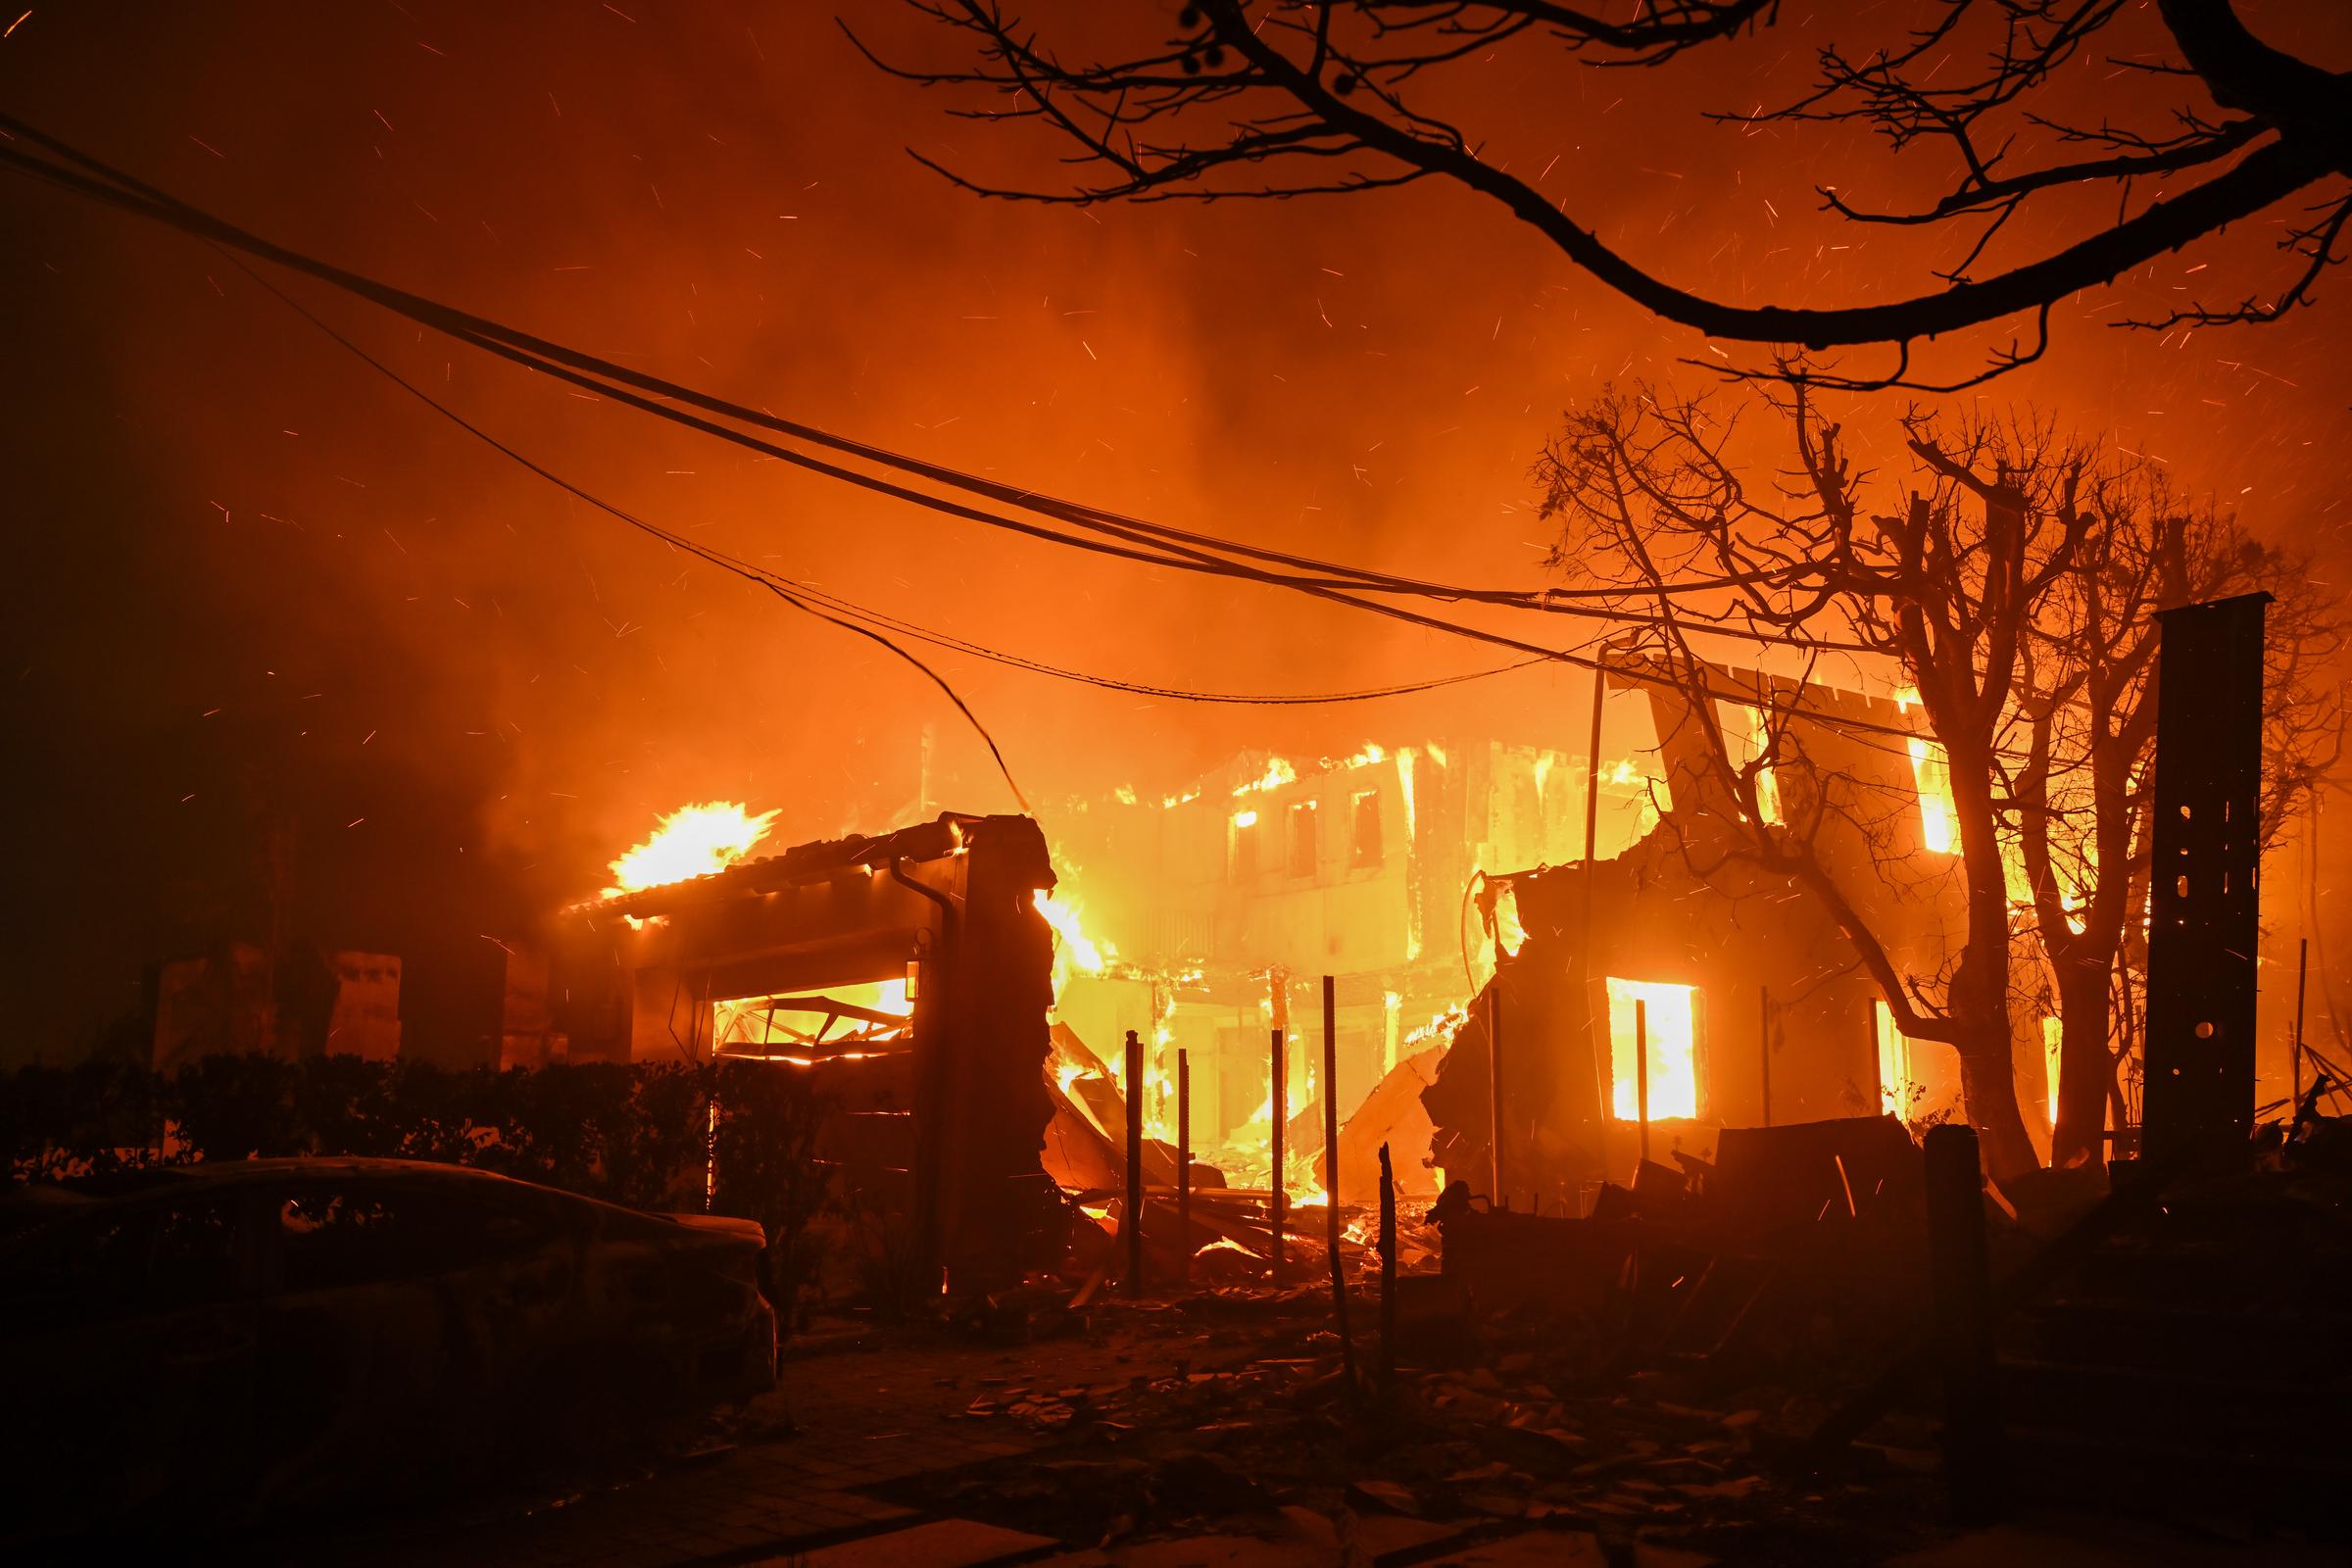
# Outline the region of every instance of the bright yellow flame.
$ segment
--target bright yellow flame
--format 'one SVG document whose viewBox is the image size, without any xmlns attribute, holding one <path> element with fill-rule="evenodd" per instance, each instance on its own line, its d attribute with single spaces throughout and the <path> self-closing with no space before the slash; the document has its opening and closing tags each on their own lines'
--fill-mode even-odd
<svg viewBox="0 0 2352 1568">
<path fill-rule="evenodd" d="M 1084 934 L 1075 906 L 1055 900 L 1040 888 L 1034 892 L 1033 905 L 1060 938 L 1062 954 L 1078 968 L 1092 974 L 1101 974 L 1106 965 L 1102 950 Z"/>
<path fill-rule="evenodd" d="M 1769 715 L 1762 707 L 1728 702 L 1719 704 L 1727 754 L 1734 769 L 1744 770 L 1750 763 L 1763 760 L 1753 775 L 1758 808 L 1762 822 L 1778 826 L 1784 823 L 1776 774 L 1771 757 L 1772 741 Z"/>
<path fill-rule="evenodd" d="M 1693 987 L 1679 984 L 1632 981 L 1611 976 L 1606 981 L 1611 1044 L 1612 1110 L 1618 1119 L 1635 1120 L 1640 1116 L 1635 1003 L 1645 1004 L 1648 1112 L 1651 1120 L 1696 1116 L 1695 1045 L 1695 1004 Z"/>
<path fill-rule="evenodd" d="M 1368 742 L 1360 751 L 1345 760 L 1341 766 L 1351 769 L 1381 763 L 1387 760 L 1388 754 L 1378 743 Z"/>
<path fill-rule="evenodd" d="M 1930 854 L 1948 855 L 1955 851 L 1958 839 L 1956 807 L 1952 798 L 1950 768 L 1943 746 L 1915 736 L 1906 742 L 1920 804 L 1922 847 Z"/>
<path fill-rule="evenodd" d="M 1279 757 L 1269 758 L 1265 773 L 1258 779 L 1241 786 L 1231 792 L 1236 798 L 1254 792 L 1268 791 L 1296 781 L 1298 774 L 1292 763 Z"/>
<path fill-rule="evenodd" d="M 772 1008 L 778 997 L 771 995 L 720 1000 L 712 1004 L 712 1040 L 718 1046 L 793 1048 L 809 1046 L 817 1041 L 885 1040 L 901 1032 L 900 1027 L 848 1018 L 827 1021 L 819 1008 Z M 902 1018 L 910 1018 L 914 1009 L 905 978 L 830 987 L 821 992 L 795 995 L 816 996 Z"/>
<path fill-rule="evenodd" d="M 1873 999 L 1872 1007 L 1883 1112 L 1910 1120 L 1916 1113 L 1915 1102 L 1920 1099 L 1919 1082 L 1915 1070 L 1912 1040 L 1898 1030 L 1889 1008 L 1882 999 Z"/>
<path fill-rule="evenodd" d="M 1245 829 L 1255 825 L 1258 819 L 1258 813 L 1254 810 L 1245 810 L 1234 813 L 1231 824 L 1238 829 Z"/>
<path fill-rule="evenodd" d="M 1496 937 L 1504 955 L 1516 956 L 1527 939 L 1527 932 L 1520 918 L 1514 884 L 1504 883 L 1494 902 Z"/>
<path fill-rule="evenodd" d="M 2054 1132 L 2059 1106 L 2063 1028 L 2061 1018 L 2045 1017 L 2041 1020 L 2044 1047 L 2046 1109 L 2050 1128 Z"/>
<path fill-rule="evenodd" d="M 773 809 L 753 816 L 741 803 L 713 803 L 688 805 L 662 817 L 654 835 L 609 864 L 616 883 L 603 890 L 603 897 L 611 900 L 631 892 L 713 874 L 734 863 L 764 838 L 779 812 Z"/>
</svg>

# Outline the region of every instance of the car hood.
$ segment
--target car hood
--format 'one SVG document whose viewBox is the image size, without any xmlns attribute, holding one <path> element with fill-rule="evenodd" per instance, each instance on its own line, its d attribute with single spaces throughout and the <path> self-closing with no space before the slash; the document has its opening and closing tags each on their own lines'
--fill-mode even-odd
<svg viewBox="0 0 2352 1568">
<path fill-rule="evenodd" d="M 730 1236 L 760 1248 L 765 1246 L 765 1234 L 762 1226 L 758 1221 L 730 1216 L 685 1212 L 671 1212 L 661 1216 L 686 1227 L 710 1234 Z"/>
</svg>

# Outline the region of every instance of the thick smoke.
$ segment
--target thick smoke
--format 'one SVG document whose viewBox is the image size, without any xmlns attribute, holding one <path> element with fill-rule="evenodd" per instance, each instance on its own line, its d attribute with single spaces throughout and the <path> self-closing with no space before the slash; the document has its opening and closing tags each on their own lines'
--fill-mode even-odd
<svg viewBox="0 0 2352 1568">
<path fill-rule="evenodd" d="M 1534 584 L 1547 544 L 1525 470 L 1562 406 L 1620 376 L 1705 380 L 1716 354 L 1606 294 L 1502 214 L 1434 185 L 1343 202 L 1082 210 L 978 201 L 913 165 L 903 147 L 989 175 L 1052 181 L 1054 146 L 943 115 L 950 102 L 865 69 L 818 6 L 620 7 L 566 2 L 493 7 L 153 7 L 129 29 L 105 11 L 42 8 L 0 51 L 12 111 L 264 233 L 403 285 L 799 418 L 1153 518 L 1459 580 Z M 569 500 L 474 442 L 301 323 L 218 253 L 20 186 L 0 245 L 13 355 L 6 440 L 20 562 L 8 623 L 14 886 L 39 928 L 7 965 L 17 1054 L 74 1050 L 78 1032 L 133 1006 L 141 961 L 268 932 L 409 954 L 411 1039 L 461 1055 L 490 1029 L 500 950 L 680 802 L 728 797 L 781 809 L 778 842 L 887 824 L 916 805 L 1010 809 L 984 751 L 925 681 L 887 656 Z M 1284 692 L 1357 687 L 1506 662 L 1508 656 L 1256 588 L 1139 571 L 880 502 L 565 391 L 305 287 L 305 301 L 495 434 L 621 506 L 853 599 L 1032 657 L 1162 684 Z M 1816 182 L 1908 170 L 1862 141 L 1701 123 L 1803 82 L 1794 30 L 1724 52 L 1713 74 L 1574 73 L 1541 50 L 1471 68 L 1457 89 L 1499 159 L 1537 167 L 1619 246 L 1692 286 L 1753 298 L 1887 297 L 1950 253 L 1820 218 Z M 2352 371 L 2319 318 L 2267 332 L 2122 335 L 2118 301 L 2180 300 L 2190 267 L 2258 268 L 2277 235 L 2257 227 L 2062 313 L 2057 353 L 1982 396 L 2040 403 L 2288 537 L 2338 553 Z M 1204 709 L 1084 688 L 939 655 L 1040 806 L 1126 782 L 1156 792 L 1250 745 L 1310 754 L 1477 727 L 1579 750 L 1584 677 L 1543 670 L 1359 709 Z M 846 7 L 886 50 L 938 47 L 902 7 Z"/>
</svg>

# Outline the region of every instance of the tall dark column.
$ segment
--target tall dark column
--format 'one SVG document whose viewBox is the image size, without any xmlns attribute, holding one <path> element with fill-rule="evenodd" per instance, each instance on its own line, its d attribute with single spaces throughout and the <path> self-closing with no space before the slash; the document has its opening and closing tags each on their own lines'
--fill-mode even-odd
<svg viewBox="0 0 2352 1568">
<path fill-rule="evenodd" d="M 2161 612 L 2145 1058 L 2144 1148 L 2150 1155 L 2232 1130 L 2249 1135 L 2253 1117 L 2264 630 L 2266 593 Z"/>
</svg>

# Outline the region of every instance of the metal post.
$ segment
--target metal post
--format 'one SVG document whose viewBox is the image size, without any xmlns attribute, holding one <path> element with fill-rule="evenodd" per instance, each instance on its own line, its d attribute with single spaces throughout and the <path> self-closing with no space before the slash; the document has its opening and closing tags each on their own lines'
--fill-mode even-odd
<svg viewBox="0 0 2352 1568">
<path fill-rule="evenodd" d="M 1501 1077 L 1501 1004 L 1498 968 L 1496 976 L 1488 989 L 1488 1017 L 1490 1088 L 1491 1160 L 1492 1164 L 1490 1193 L 1493 1200 L 1498 1207 L 1503 1201 L 1503 1134 Z"/>
<path fill-rule="evenodd" d="M 1877 1006 L 1874 1001 L 1864 1003 L 1868 1058 L 1865 1082 L 1876 1087 L 1880 1094 L 1882 1102 L 1880 1114 L 1900 1114 L 1900 1108 L 1891 1102 L 1901 1093 L 1899 1084 L 1891 1088 L 1887 1070 L 1890 1064 L 1886 1059 Z M 1891 1031 L 1895 1027 L 1890 1008 L 1886 1028 Z"/>
<path fill-rule="evenodd" d="M 1771 1040 L 1772 1004 L 1768 987 L 1759 987 L 1760 1014 L 1759 1054 L 1762 1110 L 1762 1125 L 1767 1128 L 1772 1127 L 1771 1089 Z"/>
<path fill-rule="evenodd" d="M 1328 1235 L 1335 1251 L 1340 1232 L 1337 1181 L 1337 1143 L 1339 1126 L 1336 1086 L 1336 978 L 1328 973 L 1322 977 L 1323 1035 L 1321 1095 L 1324 1143 L 1320 1178 L 1327 1198 Z"/>
<path fill-rule="evenodd" d="M 1389 1144 L 1384 1142 L 1379 1152 L 1380 1187 L 1380 1217 L 1379 1244 L 1381 1258 L 1380 1333 L 1380 1386 L 1384 1393 L 1393 1388 L 1395 1376 L 1396 1306 L 1395 1301 L 1396 1235 L 1396 1197 Z"/>
<path fill-rule="evenodd" d="M 1177 1191 L 1178 1279 L 1180 1284 L 1189 1284 L 1189 1264 L 1193 1250 L 1190 1222 L 1191 1194 L 1190 1095 L 1189 1057 L 1187 1051 L 1179 1048 L 1177 1066 L 1177 1127 L 1178 1149 Z"/>
<path fill-rule="evenodd" d="M 2308 938 L 2299 939 L 2296 1004 L 2291 1054 L 2291 1086 L 2290 1104 L 2299 1108 L 2301 1100 L 2305 1004 L 2308 969 Z"/>
<path fill-rule="evenodd" d="M 1341 1346 L 1344 1376 L 1350 1399 L 1358 1393 L 1342 1250 L 1337 1183 L 1338 1125 L 1336 1068 L 1336 977 L 1326 973 L 1322 978 L 1323 1031 L 1322 1074 L 1320 1084 L 1323 1117 L 1323 1185 L 1325 1193 L 1327 1245 L 1335 1316 L 1335 1327 Z"/>
<path fill-rule="evenodd" d="M 2180 1148 L 2251 1136 L 2254 1114 L 2265 609 L 2271 596 L 2259 593 L 2158 612 L 2160 625 L 2143 1061 L 2143 1155 L 2157 1159 Z"/>
<path fill-rule="evenodd" d="M 1924 1142 L 1927 1214 L 1937 1355 L 1947 1400 L 1943 1436 L 1946 1480 L 1953 1522 L 1966 1527 L 1987 1523 L 2000 1507 L 2001 1438 L 1994 1360 L 1990 1284 L 1977 1134 L 1964 1124 L 1945 1124 L 1929 1129 Z"/>
<path fill-rule="evenodd" d="M 1270 1158 L 1271 1276 L 1278 1284 L 1284 1270 L 1287 1195 L 1285 1189 L 1285 1126 L 1287 1115 L 1285 1030 L 1276 1027 L 1271 1034 L 1269 1113 L 1270 1117 Z"/>
<path fill-rule="evenodd" d="M 1597 1009 L 1594 1001 L 1596 975 L 1592 961 L 1594 862 L 1596 856 L 1597 785 L 1605 690 L 1605 649 L 1603 658 L 1594 662 L 1586 786 L 1584 851 L 1582 873 L 1582 930 L 1578 959 L 1581 974 L 1587 1050 L 1592 1060 L 1596 1091 L 1595 1113 L 1604 1123 L 1610 1114 L 1611 1097 L 1608 1030 L 1605 1000 Z M 1602 1024 L 1596 1039 L 1593 1025 L 1596 1015 Z"/>
<path fill-rule="evenodd" d="M 1142 1220 L 1144 1197 L 1143 1166 L 1143 1049 L 1136 1030 L 1128 1030 L 1125 1035 L 1126 1188 L 1127 1293 L 1138 1296 L 1143 1288 L 1143 1254 Z"/>
<path fill-rule="evenodd" d="M 1636 1045 L 1637 1104 L 1640 1129 L 1640 1155 L 1642 1161 L 1648 1161 L 1650 1152 L 1649 1074 L 1646 1036 L 1646 1002 L 1637 998 L 1635 1011 Z"/>
</svg>

